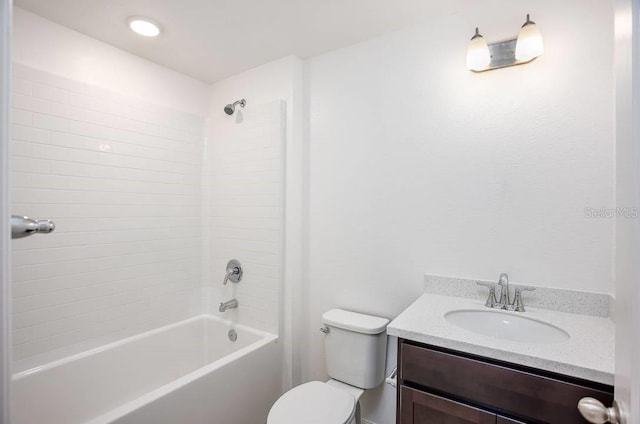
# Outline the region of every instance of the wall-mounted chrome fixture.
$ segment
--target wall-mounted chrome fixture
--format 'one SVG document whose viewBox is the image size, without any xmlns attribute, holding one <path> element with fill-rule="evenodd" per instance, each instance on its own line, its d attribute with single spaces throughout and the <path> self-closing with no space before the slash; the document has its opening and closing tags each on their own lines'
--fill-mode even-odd
<svg viewBox="0 0 640 424">
<path fill-rule="evenodd" d="M 522 26 L 517 38 L 495 43 L 488 44 L 477 28 L 469 44 L 467 52 L 467 65 L 468 69 L 474 72 L 481 72 L 528 63 L 544 53 L 544 43 L 539 29 L 527 14 L 526 22 Z"/>
<path fill-rule="evenodd" d="M 521 286 L 515 287 L 515 295 L 513 300 L 511 300 L 510 294 L 508 273 L 501 273 L 497 285 L 492 283 L 477 281 L 476 284 L 489 288 L 489 294 L 485 304 L 486 307 L 496 309 L 504 309 L 510 311 L 525 312 L 522 296 L 522 291 L 535 291 L 535 287 Z M 500 295 L 496 296 L 496 290 L 499 286 L 500 290 Z"/>
<path fill-rule="evenodd" d="M 229 115 L 233 115 L 237 106 L 239 106 L 243 108 L 246 106 L 246 102 L 245 98 L 240 100 L 236 101 L 232 104 L 230 104 L 226 105 L 224 109 L 225 113 Z"/>
<path fill-rule="evenodd" d="M 48 219 L 32 219 L 25 216 L 15 215 L 11 215 L 11 226 L 12 234 L 11 232 L 12 239 L 22 238 L 36 233 L 45 234 L 53 232 L 55 229 L 55 225 L 53 221 Z"/>
<path fill-rule="evenodd" d="M 229 329 L 228 336 L 229 340 L 233 342 L 237 341 L 238 335 L 237 336 L 237 331 L 233 329 L 231 329 L 230 331 Z"/>
<path fill-rule="evenodd" d="M 238 303 L 237 299 L 232 299 L 230 300 L 225 302 L 221 302 L 219 306 L 219 312 L 224 312 L 230 309 L 235 309 L 238 307 Z"/>
<path fill-rule="evenodd" d="M 224 280 L 222 285 L 227 285 L 228 281 L 235 283 L 239 283 L 242 278 L 243 274 L 243 270 L 241 265 L 239 261 L 235 259 L 231 259 L 228 263 Z"/>
</svg>

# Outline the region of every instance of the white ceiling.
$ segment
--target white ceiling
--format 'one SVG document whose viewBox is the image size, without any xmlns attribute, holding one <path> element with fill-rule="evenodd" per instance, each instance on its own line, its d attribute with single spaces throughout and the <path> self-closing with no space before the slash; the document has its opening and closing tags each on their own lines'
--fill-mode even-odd
<svg viewBox="0 0 640 424">
<path fill-rule="evenodd" d="M 383 33 L 414 24 L 436 16 L 452 13 L 475 4 L 478 0 L 15 0 L 15 4 L 53 21 L 190 76 L 209 83 L 290 54 L 307 57 L 362 41 Z M 131 32 L 126 25 L 126 19 L 134 14 L 152 17 L 163 25 L 163 32 L 159 38 L 146 39 Z"/>
</svg>

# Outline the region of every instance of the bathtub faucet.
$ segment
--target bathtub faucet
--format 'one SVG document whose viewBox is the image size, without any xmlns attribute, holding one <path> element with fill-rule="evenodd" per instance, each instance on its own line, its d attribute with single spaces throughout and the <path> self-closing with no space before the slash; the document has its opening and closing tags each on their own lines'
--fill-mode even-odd
<svg viewBox="0 0 640 424">
<path fill-rule="evenodd" d="M 219 312 L 224 312 L 229 309 L 234 309 L 238 307 L 238 303 L 237 299 L 232 299 L 226 302 L 221 302 L 219 308 Z"/>
</svg>

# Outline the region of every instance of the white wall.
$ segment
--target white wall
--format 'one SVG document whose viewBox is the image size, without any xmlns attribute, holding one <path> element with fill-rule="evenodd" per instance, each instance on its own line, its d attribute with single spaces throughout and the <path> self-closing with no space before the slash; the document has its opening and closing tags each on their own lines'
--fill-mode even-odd
<svg viewBox="0 0 640 424">
<path fill-rule="evenodd" d="M 202 82 L 151 62 L 50 21 L 23 9 L 16 7 L 14 11 L 13 58 L 15 62 L 58 75 L 132 97 L 202 116 L 206 114 L 208 107 L 210 86 Z"/>
<path fill-rule="evenodd" d="M 20 75 L 15 82 L 15 207 L 35 216 L 56 218 L 59 227 L 52 237 L 34 239 L 15 247 L 16 323 L 14 342 L 20 370 L 124 335 L 123 324 L 130 333 L 206 310 L 217 312 L 217 301 L 226 300 L 227 291 L 220 290 L 222 258 L 258 247 L 260 236 L 285 237 L 273 244 L 277 266 L 270 268 L 246 262 L 245 284 L 235 287 L 244 307 L 243 322 L 270 331 L 281 332 L 288 370 L 295 368 L 291 332 L 300 330 L 299 321 L 288 318 L 277 325 L 279 315 L 292 316 L 301 288 L 301 135 L 302 61 L 291 56 L 209 86 L 149 62 L 19 9 L 15 18 L 15 61 Z M 256 210 L 280 202 L 277 225 L 248 237 L 250 245 L 242 247 L 242 237 L 233 225 L 217 226 L 229 195 L 229 185 L 211 186 L 212 179 L 238 171 L 247 178 L 248 161 L 227 162 L 217 154 L 228 153 L 265 129 L 265 114 L 255 113 L 284 101 L 286 146 L 278 153 L 280 180 L 287 178 L 286 190 L 275 194 L 273 184 L 262 185 L 275 198 L 257 197 Z M 243 128 L 232 137 L 223 124 L 232 119 L 222 112 L 224 105 L 243 96 L 248 102 Z M 203 188 L 207 223 L 217 231 L 203 238 L 201 220 Z M 199 117 L 209 114 L 209 149 L 202 144 L 203 121 Z M 212 291 L 208 297 L 198 297 L 201 280 Z M 301 376 L 298 363 L 296 378 L 291 371 L 285 378 L 285 386 Z M 136 230 L 141 216 L 153 230 Z M 78 222 L 92 229 L 88 235 L 77 229 Z M 218 249 L 224 240 L 238 250 Z M 268 166 L 275 158 L 269 157 L 254 166 Z M 280 128 L 279 116 L 267 124 Z M 201 158 L 208 160 L 203 173 Z M 152 315 L 164 309 L 164 317 Z M 235 202 L 248 199 L 234 195 Z M 282 223 L 287 215 L 287 233 Z M 283 275 L 289 283 L 285 292 Z M 216 107 L 207 109 L 211 100 Z"/>
<path fill-rule="evenodd" d="M 198 224 L 201 218 L 201 173 L 208 86 L 18 9 L 15 18 L 12 132 L 12 213 L 55 219 L 57 226 L 55 233 L 13 241 L 13 346 L 16 371 L 27 368 L 202 312 L 202 271 L 198 263 L 202 234 Z"/>
<path fill-rule="evenodd" d="M 222 112 L 225 105 L 241 98 L 245 98 L 247 102 L 246 112 L 264 107 L 277 101 L 283 101 L 285 110 L 285 124 L 284 169 L 285 188 L 284 195 L 284 243 L 282 252 L 283 267 L 278 273 L 285 278 L 280 281 L 278 311 L 264 311 L 269 316 L 274 313 L 281 315 L 279 334 L 283 342 L 284 360 L 284 388 L 301 381 L 300 358 L 297 353 L 300 334 L 303 329 L 304 306 L 300 302 L 302 289 L 301 278 L 302 244 L 302 118 L 303 111 L 302 98 L 303 69 L 301 60 L 294 56 L 289 56 L 215 83 L 212 90 L 209 124 L 208 144 L 212 150 L 227 142 L 218 132 L 217 122 L 229 122 L 230 118 Z M 222 255 L 218 260 L 212 261 L 205 257 L 206 280 L 210 285 L 211 300 L 209 302 L 214 311 L 218 301 L 227 300 L 225 296 L 233 291 L 219 289 L 221 263 L 229 259 L 228 252 L 222 250 L 215 255 Z M 247 263 L 247 273 L 254 272 L 255 264 Z M 247 131 L 238 124 L 237 129 L 239 135 Z M 212 193 L 204 193 L 208 198 Z M 236 226 L 241 223 L 237 218 Z"/>
<path fill-rule="evenodd" d="M 24 369 L 197 314 L 201 312 L 201 270 L 198 265 L 202 233 L 195 223 L 200 221 L 201 199 L 201 156 L 203 144 L 203 119 L 191 115 L 163 109 L 17 64 L 14 68 L 12 129 L 12 208 L 14 213 L 53 219 L 57 226 L 54 233 L 12 241 L 13 318 L 13 345 L 15 369 Z"/>
<path fill-rule="evenodd" d="M 614 220 L 585 218 L 584 208 L 613 208 L 613 16 L 610 1 L 505 2 L 499 11 L 480 8 L 440 19 L 310 59 L 307 64 L 309 98 L 309 184 L 308 333 L 303 365 L 305 379 L 326 378 L 320 334 L 317 330 L 322 312 L 336 306 L 393 318 L 422 293 L 423 273 L 492 280 L 507 271 L 514 282 L 613 294 L 612 275 Z M 540 25 L 547 52 L 531 64 L 476 75 L 465 68 L 466 47 L 476 25 L 490 42 L 515 36 L 527 13 Z M 390 387 L 365 394 L 365 417 L 379 424 L 393 423 L 394 391 Z"/>
<path fill-rule="evenodd" d="M 285 104 L 279 100 L 263 104 L 248 103 L 245 109 L 238 108 L 232 117 L 223 112 L 224 103 L 211 111 L 203 177 L 204 221 L 202 227 L 207 235 L 203 251 L 210 299 L 208 303 L 212 313 L 245 325 L 275 334 L 279 334 L 280 304 L 280 294 L 283 277 L 284 253 L 284 182 Z M 228 261 L 234 258 L 239 260 L 243 269 L 243 277 L 239 283 L 222 284 Z M 240 302 L 238 308 L 220 313 L 218 309 L 219 303 L 235 298 Z"/>
</svg>

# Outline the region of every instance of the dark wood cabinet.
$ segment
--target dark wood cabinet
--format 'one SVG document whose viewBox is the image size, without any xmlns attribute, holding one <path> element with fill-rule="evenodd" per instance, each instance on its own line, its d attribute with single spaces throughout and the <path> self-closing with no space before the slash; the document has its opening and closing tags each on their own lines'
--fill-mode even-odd
<svg viewBox="0 0 640 424">
<path fill-rule="evenodd" d="M 585 424 L 584 420 L 577 410 L 577 402 L 583 397 L 589 396 L 601 399 L 606 403 L 613 401 L 613 387 L 585 381 L 471 355 L 400 339 L 398 355 L 398 424 L 426 423 L 435 424 L 481 423 L 512 424 L 546 423 L 553 424 Z"/>
<path fill-rule="evenodd" d="M 496 424 L 496 415 L 474 407 L 421 391 L 404 386 L 401 386 L 401 397 L 402 403 L 401 408 L 402 414 L 401 423 L 428 424 Z"/>
<path fill-rule="evenodd" d="M 515 420 L 509 418 L 501 417 L 497 417 L 497 419 L 496 424 L 525 424 L 524 422 Z"/>
</svg>

